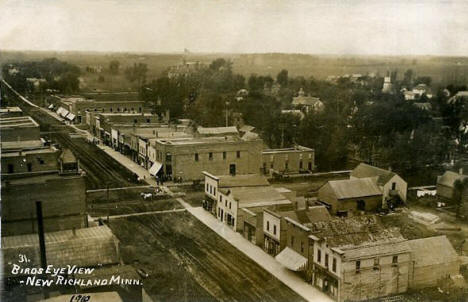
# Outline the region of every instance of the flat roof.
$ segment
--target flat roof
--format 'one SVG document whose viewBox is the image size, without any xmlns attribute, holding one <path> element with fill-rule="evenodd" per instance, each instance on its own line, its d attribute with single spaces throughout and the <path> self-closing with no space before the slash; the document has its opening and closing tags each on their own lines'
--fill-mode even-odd
<svg viewBox="0 0 468 302">
<path fill-rule="evenodd" d="M 157 140 L 158 143 L 168 145 L 191 145 L 204 144 L 221 143 L 242 142 L 246 140 L 243 140 L 237 136 L 227 136 L 219 137 L 215 136 L 213 137 L 199 137 L 185 138 L 165 139 L 161 139 Z"/>
<path fill-rule="evenodd" d="M 268 149 L 262 151 L 262 154 L 279 153 L 286 153 L 297 152 L 314 151 L 314 149 L 298 145 L 298 146 L 293 147 L 289 148 Z"/>
<path fill-rule="evenodd" d="M 22 116 L 20 117 L 1 117 L 0 120 L 0 129 L 11 129 L 18 128 L 35 127 L 39 127 L 39 125 L 32 117 L 28 116 Z"/>
<path fill-rule="evenodd" d="M 44 143 L 44 141 L 40 139 L 36 140 L 18 141 L 4 141 L 0 142 L 0 146 L 3 151 L 1 156 L 4 156 L 11 153 L 6 151 L 9 150 L 18 150 L 37 149 L 35 150 L 24 151 L 24 153 L 29 152 L 28 154 L 34 153 L 34 151 L 38 153 L 43 153 L 45 152 L 41 149 L 48 149 L 43 147 Z"/>
<path fill-rule="evenodd" d="M 22 111 L 19 107 L 15 106 L 17 107 L 4 107 L 0 108 L 0 113 L 18 112 L 22 112 Z"/>
</svg>

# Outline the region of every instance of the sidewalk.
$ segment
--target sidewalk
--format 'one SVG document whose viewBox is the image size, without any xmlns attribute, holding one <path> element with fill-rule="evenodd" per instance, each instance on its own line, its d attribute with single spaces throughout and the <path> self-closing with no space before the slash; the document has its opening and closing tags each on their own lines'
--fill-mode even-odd
<svg viewBox="0 0 468 302">
<path fill-rule="evenodd" d="M 333 301 L 332 299 L 306 282 L 297 275 L 284 267 L 272 257 L 264 252 L 261 248 L 253 244 L 236 232 L 224 224 L 219 221 L 201 207 L 193 207 L 180 198 L 176 198 L 190 213 L 207 226 L 222 237 L 231 244 L 289 287 L 299 295 L 308 301 L 313 302 Z"/>
</svg>

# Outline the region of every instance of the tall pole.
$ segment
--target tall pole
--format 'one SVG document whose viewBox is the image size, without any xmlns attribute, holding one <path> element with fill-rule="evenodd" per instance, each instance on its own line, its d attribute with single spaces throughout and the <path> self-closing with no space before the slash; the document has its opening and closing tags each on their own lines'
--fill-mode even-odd
<svg viewBox="0 0 468 302">
<path fill-rule="evenodd" d="M 46 272 L 45 271 L 47 267 L 46 248 L 45 244 L 44 227 L 43 223 L 42 202 L 40 201 L 36 201 L 36 212 L 38 228 L 39 244 L 40 249 L 41 267 L 42 267 L 44 272 Z M 49 294 L 47 290 L 44 288 L 44 296 L 46 299 L 49 298 Z M 44 277 L 46 276 L 45 273 L 44 273 Z"/>
<path fill-rule="evenodd" d="M 226 127 L 228 127 L 228 106 L 229 102 L 227 101 L 225 102 L 226 108 L 226 113 L 225 117 Z"/>
</svg>

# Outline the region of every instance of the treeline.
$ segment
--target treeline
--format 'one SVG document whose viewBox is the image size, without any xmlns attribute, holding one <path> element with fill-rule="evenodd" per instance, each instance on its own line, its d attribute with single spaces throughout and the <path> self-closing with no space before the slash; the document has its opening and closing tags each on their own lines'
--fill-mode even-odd
<svg viewBox="0 0 468 302">
<path fill-rule="evenodd" d="M 174 77 L 163 76 L 152 82 L 144 85 L 141 90 L 141 97 L 158 111 L 170 110 L 172 118 L 184 117 L 193 119 L 196 123 L 205 126 L 225 126 L 225 114 L 228 109 L 231 117 L 234 113 L 241 114 L 246 124 L 254 126 L 267 144 L 271 147 L 287 147 L 298 144 L 314 148 L 319 168 L 325 170 L 345 168 L 348 159 L 353 158 L 371 163 L 386 168 L 390 167 L 403 173 L 440 165 L 452 150 L 451 146 L 461 114 L 451 105 L 447 103 L 447 96 L 441 93 L 430 99 L 424 98 L 418 101 L 430 101 L 433 111 L 425 111 L 405 100 L 399 89 L 410 82 L 431 84 L 431 79 L 426 77 L 415 78 L 409 70 L 401 83 L 393 82 L 397 92 L 393 94 L 382 94 L 383 77 L 362 76 L 358 83 L 343 78 L 334 83 L 301 77 L 289 77 L 287 69 L 280 71 L 275 77 L 251 74 L 247 79 L 232 71 L 232 63 L 223 59 L 217 59 L 204 69 Z M 318 97 L 324 103 L 324 110 L 307 114 L 302 120 L 299 115 L 282 113 L 281 109 L 292 109 L 291 102 L 301 88 L 306 95 Z M 245 89 L 248 93 L 237 95 L 241 89 Z M 452 94 L 461 89 L 452 87 Z M 391 74 L 396 78 L 396 71 Z"/>
<path fill-rule="evenodd" d="M 71 94 L 79 91 L 79 83 L 80 69 L 75 65 L 61 61 L 55 58 L 51 58 L 40 61 L 32 61 L 18 62 L 2 65 L 2 75 L 4 79 L 14 87 L 18 92 L 25 93 L 44 92 L 47 90 L 51 90 L 66 94 Z"/>
</svg>

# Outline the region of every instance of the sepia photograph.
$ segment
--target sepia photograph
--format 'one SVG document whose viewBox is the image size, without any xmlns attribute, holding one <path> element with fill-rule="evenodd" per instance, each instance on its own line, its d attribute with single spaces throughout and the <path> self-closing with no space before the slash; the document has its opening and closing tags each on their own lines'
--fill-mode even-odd
<svg viewBox="0 0 468 302">
<path fill-rule="evenodd" d="M 468 0 L 0 0 L 0 238 L 0 302 L 436 302 L 468 302 Z"/>
</svg>

